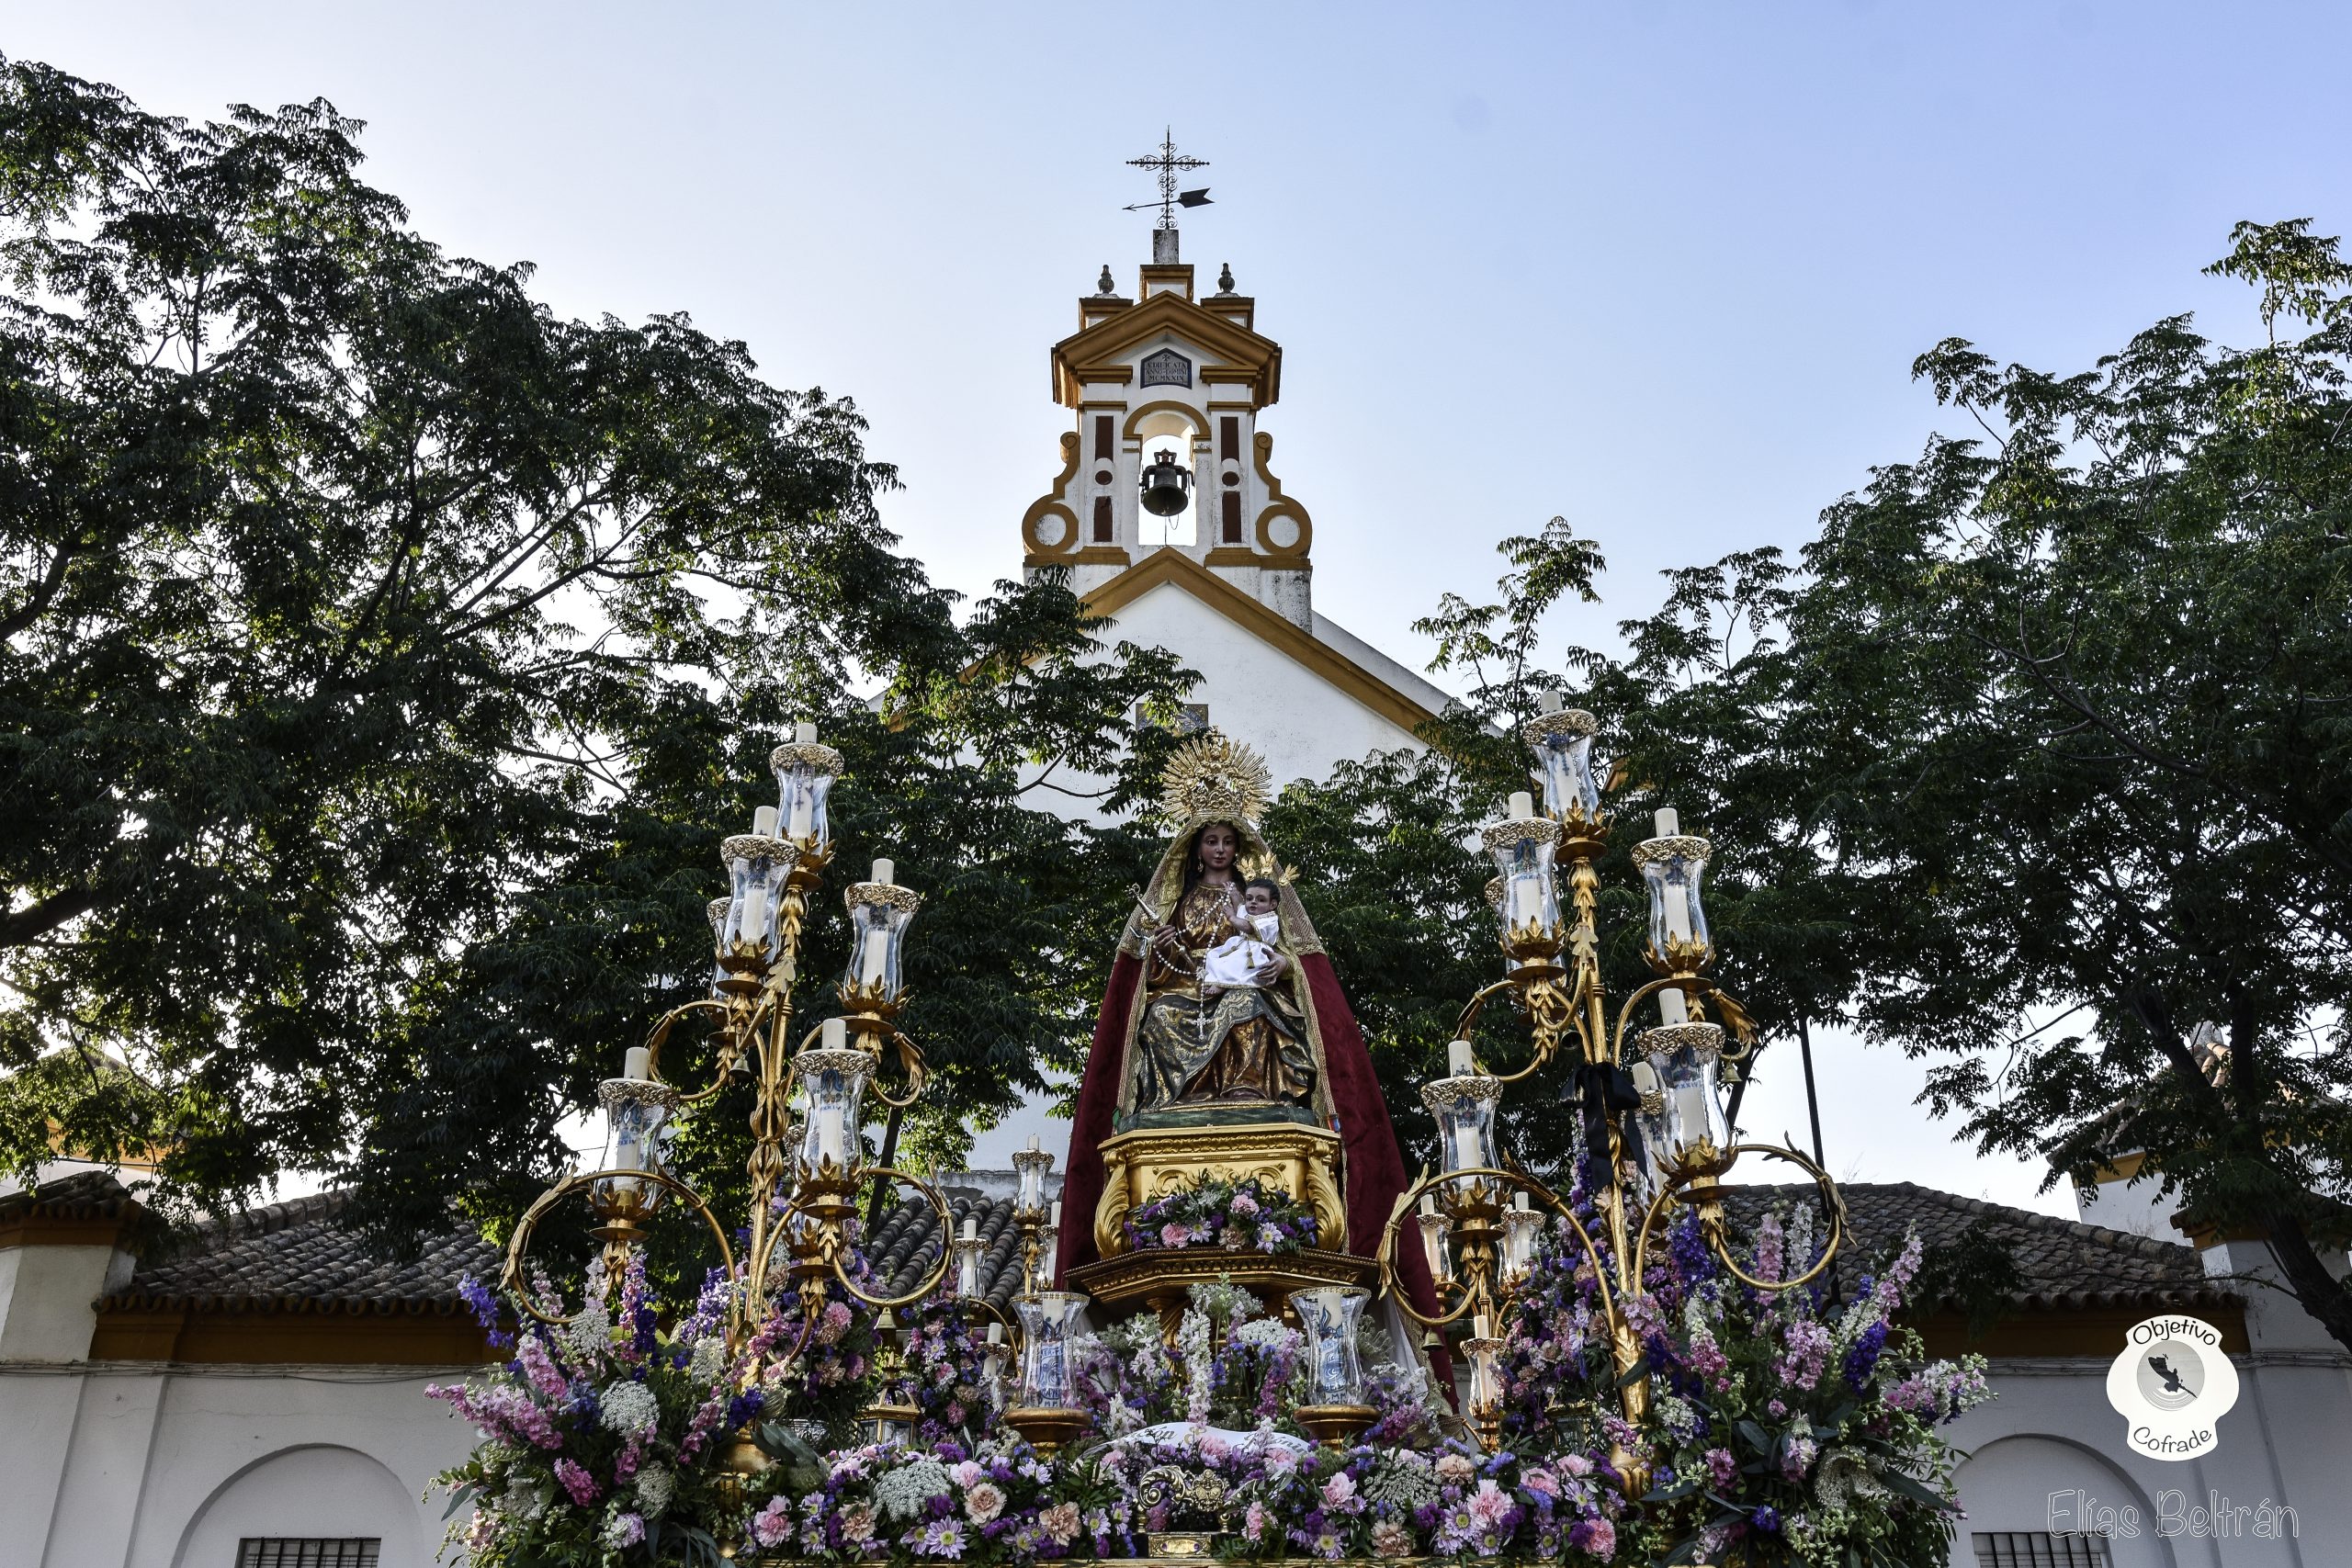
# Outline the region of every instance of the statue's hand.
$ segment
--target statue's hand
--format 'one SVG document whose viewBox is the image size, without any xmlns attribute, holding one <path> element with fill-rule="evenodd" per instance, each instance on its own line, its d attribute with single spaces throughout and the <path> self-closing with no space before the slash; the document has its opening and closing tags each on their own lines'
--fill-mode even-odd
<svg viewBox="0 0 2352 1568">
<path fill-rule="evenodd" d="M 1261 987 L 1272 985 L 1280 978 L 1290 967 L 1290 961 L 1283 953 L 1275 953 L 1253 972 L 1253 979 Z"/>
</svg>

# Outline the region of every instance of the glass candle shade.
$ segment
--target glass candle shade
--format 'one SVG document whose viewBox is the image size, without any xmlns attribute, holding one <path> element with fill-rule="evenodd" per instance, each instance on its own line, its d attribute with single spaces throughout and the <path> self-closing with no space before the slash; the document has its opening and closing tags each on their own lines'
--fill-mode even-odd
<svg viewBox="0 0 2352 1568">
<path fill-rule="evenodd" d="M 1640 1100 L 1634 1113 L 1642 1145 L 1642 1160 L 1645 1176 L 1653 1193 L 1661 1185 L 1664 1168 L 1672 1156 L 1672 1139 L 1662 1076 L 1647 1059 L 1635 1060 L 1628 1069 Z"/>
<path fill-rule="evenodd" d="M 1728 1146 L 1729 1137 L 1718 1100 L 1718 1076 L 1723 1030 L 1713 1023 L 1688 1022 L 1644 1031 L 1638 1042 L 1660 1083 L 1669 1154 L 1679 1157 L 1703 1140 L 1719 1151 Z"/>
<path fill-rule="evenodd" d="M 1501 886 L 1498 913 L 1508 950 L 1513 933 L 1533 927 L 1540 937 L 1556 937 L 1560 924 L 1555 870 L 1559 837 L 1558 824 L 1542 817 L 1498 823 L 1484 830 L 1483 844 L 1494 862 Z"/>
<path fill-rule="evenodd" d="M 606 1136 L 600 1169 L 613 1174 L 593 1184 L 596 1198 L 645 1214 L 657 1207 L 663 1190 L 656 1183 L 642 1180 L 625 1173 L 661 1170 L 669 1134 L 669 1122 L 680 1100 L 676 1090 L 669 1084 L 647 1078 L 621 1077 L 603 1081 L 598 1099 L 606 1118 Z"/>
<path fill-rule="evenodd" d="M 729 917 L 733 902 L 732 898 L 723 897 L 710 900 L 707 910 L 712 931 L 714 953 L 718 955 L 718 961 L 715 963 L 713 976 L 714 986 L 725 980 L 729 973 L 723 961 L 726 951 L 726 933 Z"/>
<path fill-rule="evenodd" d="M 1539 716 L 1521 726 L 1521 737 L 1532 749 L 1542 781 L 1544 810 L 1555 819 L 1566 821 L 1572 817 L 1589 822 L 1600 815 L 1600 789 L 1592 773 L 1591 750 L 1598 726 L 1593 715 L 1582 710 L 1566 709 Z"/>
<path fill-rule="evenodd" d="M 1452 1278 L 1450 1250 L 1447 1244 L 1451 1223 L 1444 1214 L 1435 1212 L 1430 1200 L 1425 1196 L 1423 1211 L 1416 1216 L 1419 1229 L 1424 1257 L 1433 1283 L 1442 1283 Z"/>
<path fill-rule="evenodd" d="M 901 963 L 905 934 L 922 899 L 913 890 L 885 882 L 861 882 L 851 886 L 844 895 L 853 928 L 850 961 L 843 978 L 843 992 L 877 993 L 884 1004 L 895 1004 L 899 998 L 903 986 Z"/>
<path fill-rule="evenodd" d="M 830 840 L 826 804 L 829 792 L 840 772 L 842 761 L 840 751 L 815 741 L 813 726 L 798 726 L 794 741 L 775 748 L 770 756 L 771 768 L 779 784 L 778 813 L 782 836 L 802 845 L 824 844 Z"/>
<path fill-rule="evenodd" d="M 964 1232 L 950 1244 L 955 1265 L 956 1292 L 959 1297 L 968 1301 L 980 1295 L 980 1264 L 989 1244 L 977 1235 L 977 1226 L 973 1218 L 967 1217 L 963 1221 Z"/>
<path fill-rule="evenodd" d="M 1018 1180 L 1015 1212 L 1023 1214 L 1031 1214 L 1042 1221 L 1046 1213 L 1045 1179 L 1055 1162 L 1052 1155 L 1035 1146 L 1033 1138 L 1033 1147 L 1014 1152 L 1012 1161 Z"/>
<path fill-rule="evenodd" d="M 1048 1291 L 1015 1298 L 1014 1305 L 1023 1327 L 1019 1402 L 1024 1407 L 1042 1409 L 1067 1409 L 1076 1404 L 1070 1362 L 1070 1348 L 1083 1331 L 1083 1317 L 1090 1299 L 1081 1293 Z"/>
<path fill-rule="evenodd" d="M 1309 1380 L 1306 1403 L 1320 1405 L 1354 1405 L 1363 1402 L 1363 1385 L 1358 1346 L 1358 1322 L 1370 1292 L 1362 1288 L 1332 1286 L 1293 1292 L 1288 1299 L 1305 1335 Z"/>
<path fill-rule="evenodd" d="M 1501 1079 L 1488 1075 L 1458 1074 L 1429 1081 L 1420 1089 L 1422 1100 L 1437 1121 L 1442 1169 L 1448 1175 L 1466 1170 L 1491 1168 L 1497 1166 L 1492 1126 L 1502 1090 Z"/>
<path fill-rule="evenodd" d="M 1506 1341 L 1487 1334 L 1478 1334 L 1464 1341 L 1463 1346 L 1470 1362 L 1469 1407 L 1474 1415 L 1493 1411 L 1499 1407 L 1503 1396 L 1498 1361 Z"/>
<path fill-rule="evenodd" d="M 797 847 L 781 839 L 757 834 L 733 835 L 721 841 L 721 861 L 730 875 L 731 893 L 718 937 L 718 953 L 722 969 L 729 959 L 770 964 L 781 955 L 776 912 L 788 877 L 798 858 Z"/>
<path fill-rule="evenodd" d="M 1515 1195 L 1513 1207 L 1505 1210 L 1500 1217 L 1502 1227 L 1500 1264 L 1506 1286 L 1514 1288 L 1526 1282 L 1536 1256 L 1537 1239 L 1545 1222 L 1545 1215 L 1524 1206 L 1527 1198 L 1523 1192 Z"/>
<path fill-rule="evenodd" d="M 1668 959 L 1671 946 L 1678 943 L 1693 954 L 1691 968 L 1703 962 L 1712 951 L 1702 903 L 1701 882 L 1711 852 L 1708 840 L 1687 834 L 1648 839 L 1635 847 L 1631 857 L 1644 877 L 1649 898 L 1649 940 L 1652 952 L 1661 960 Z"/>
<path fill-rule="evenodd" d="M 861 1158 L 862 1097 L 874 1070 L 874 1060 L 864 1051 L 850 1047 L 819 1048 L 801 1053 L 793 1058 L 793 1067 L 807 1096 L 806 1123 L 800 1145 L 799 1168 L 804 1177 L 846 1178 Z"/>
</svg>

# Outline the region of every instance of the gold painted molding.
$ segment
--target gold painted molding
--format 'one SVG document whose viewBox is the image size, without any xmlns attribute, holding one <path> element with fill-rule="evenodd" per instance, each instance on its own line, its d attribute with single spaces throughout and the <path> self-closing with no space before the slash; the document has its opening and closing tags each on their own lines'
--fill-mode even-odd
<svg viewBox="0 0 2352 1568">
<path fill-rule="evenodd" d="M 1311 518 L 1302 504 L 1286 495 L 1269 468 L 1273 436 L 1261 431 L 1254 433 L 1255 468 L 1271 503 L 1257 517 L 1254 529 L 1258 548 L 1270 558 L 1263 565 L 1304 565 L 1311 548 L 1313 531 Z M 1271 537 L 1270 524 L 1280 516 L 1293 517 L 1296 524 L 1299 536 L 1291 547 L 1277 547 Z"/>
<path fill-rule="evenodd" d="M 1075 512 L 1064 500 L 1080 462 L 1083 440 L 1078 431 L 1066 432 L 1059 437 L 1064 465 L 1048 493 L 1033 502 L 1022 519 L 1022 535 L 1025 549 L 1024 564 L 1033 565 L 1062 560 L 1079 551 L 1081 546 L 1080 526 Z M 1036 525 L 1048 514 L 1058 514 L 1069 524 L 1063 542 L 1049 547 L 1040 540 Z"/>
</svg>

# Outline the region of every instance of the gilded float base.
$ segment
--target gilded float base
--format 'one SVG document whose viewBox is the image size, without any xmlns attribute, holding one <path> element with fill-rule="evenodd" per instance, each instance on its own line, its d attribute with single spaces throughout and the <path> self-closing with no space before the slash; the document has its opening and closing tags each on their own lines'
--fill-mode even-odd
<svg viewBox="0 0 2352 1568">
<path fill-rule="evenodd" d="M 1119 1308 L 1147 1305 L 1159 1313 L 1163 1332 L 1171 1343 L 1193 1285 L 1226 1281 L 1250 1291 L 1272 1314 L 1292 1318 L 1287 1298 L 1294 1292 L 1329 1286 L 1372 1287 L 1375 1282 L 1377 1260 L 1316 1248 L 1281 1254 L 1207 1247 L 1153 1249 L 1106 1258 L 1069 1271 L 1068 1283 L 1115 1315 Z"/>
<path fill-rule="evenodd" d="M 1267 1190 L 1286 1193 L 1315 1216 L 1319 1246 L 1337 1253 L 1347 1247 L 1346 1216 L 1338 1182 L 1340 1145 L 1340 1134 L 1322 1127 L 1279 1122 L 1252 1122 L 1228 1125 L 1139 1128 L 1114 1135 L 1101 1145 L 1105 1180 L 1093 1222 L 1096 1250 L 1106 1260 L 1129 1250 L 1124 1224 L 1131 1210 L 1193 1186 L 1205 1176 L 1238 1181 L 1255 1179 Z"/>
</svg>

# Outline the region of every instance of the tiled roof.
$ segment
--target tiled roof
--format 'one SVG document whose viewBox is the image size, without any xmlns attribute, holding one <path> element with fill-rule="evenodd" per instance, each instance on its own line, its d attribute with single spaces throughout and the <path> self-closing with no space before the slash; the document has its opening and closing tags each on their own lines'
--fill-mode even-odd
<svg viewBox="0 0 2352 1568">
<path fill-rule="evenodd" d="M 2182 1307 L 2234 1303 L 2236 1296 L 2211 1284 L 2195 1248 L 1902 1182 L 1839 1184 L 1850 1225 L 1846 1255 L 1872 1264 L 1898 1250 L 1914 1227 L 1931 1254 L 1973 1229 L 2008 1251 L 2022 1281 L 2009 1296 L 2015 1307 L 2045 1309 L 2117 1306 Z M 1752 1224 L 1769 1206 L 1815 1197 L 1812 1185 L 1734 1186 L 1731 1210 L 1739 1222 Z"/>
<path fill-rule="evenodd" d="M 939 1256 L 939 1232 L 935 1213 L 927 1201 L 917 1196 L 886 1215 L 866 1244 L 867 1257 L 884 1286 L 878 1293 L 894 1296 L 908 1293 L 920 1284 Z M 967 1215 L 977 1218 L 977 1235 L 989 1245 L 980 1258 L 981 1292 L 1000 1310 L 1007 1310 L 1022 1279 L 1018 1231 L 1013 1223 L 1013 1202 L 1005 1199 L 990 1200 L 975 1192 L 950 1188 L 944 1193 L 958 1233 Z"/>
<path fill-rule="evenodd" d="M 493 1281 L 502 1262 L 497 1247 L 467 1231 L 431 1237 L 414 1260 L 399 1264 L 378 1257 L 362 1235 L 338 1223 L 351 1194 L 332 1190 L 204 1223 L 167 1253 L 141 1264 L 128 1287 L 104 1299 L 101 1309 L 135 1310 L 187 1304 L 211 1310 L 413 1313 L 463 1311 L 457 1292 L 461 1275 Z"/>
<path fill-rule="evenodd" d="M 82 1170 L 45 1182 L 37 1189 L 17 1192 L 0 1199 L 0 1221 L 31 1217 L 60 1218 L 79 1220 L 119 1218 L 135 1206 L 127 1190 L 107 1170 Z"/>
</svg>

